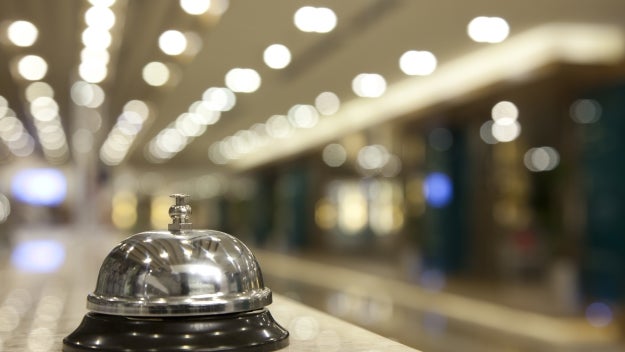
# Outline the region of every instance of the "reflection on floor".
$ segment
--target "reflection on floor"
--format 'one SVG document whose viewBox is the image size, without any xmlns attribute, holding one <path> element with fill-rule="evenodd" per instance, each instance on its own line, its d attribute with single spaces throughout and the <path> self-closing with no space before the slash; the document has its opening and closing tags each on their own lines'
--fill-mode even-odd
<svg viewBox="0 0 625 352">
<path fill-rule="evenodd" d="M 390 278 L 333 265 L 329 265 L 275 253 L 255 250 L 263 269 L 267 283 L 273 290 L 290 296 L 312 306 L 419 349 L 430 352 L 459 351 L 623 351 L 625 347 L 620 344 L 620 335 L 615 323 L 598 329 L 594 327 L 583 317 L 566 316 L 562 317 L 549 316 L 444 291 L 434 282 L 428 289 Z"/>
</svg>

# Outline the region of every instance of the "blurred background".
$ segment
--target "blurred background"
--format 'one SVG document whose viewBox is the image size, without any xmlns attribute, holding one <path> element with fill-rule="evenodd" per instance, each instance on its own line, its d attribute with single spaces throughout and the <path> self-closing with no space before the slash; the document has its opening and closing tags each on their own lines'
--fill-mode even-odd
<svg viewBox="0 0 625 352">
<path fill-rule="evenodd" d="M 171 193 L 189 193 L 192 198 L 194 228 L 215 228 L 241 238 L 255 250 L 271 290 L 416 348 L 429 351 L 622 351 L 625 331 L 625 89 L 625 2 L 619 0 L 486 1 L 364 0 L 355 1 L 287 0 L 248 1 L 192 0 L 7 0 L 0 2 L 0 304 L 0 350 L 10 348 L 13 331 L 30 328 L 37 300 L 51 287 L 72 292 L 57 313 L 82 309 L 102 259 L 116 242 L 136 232 L 167 227 Z"/>
</svg>

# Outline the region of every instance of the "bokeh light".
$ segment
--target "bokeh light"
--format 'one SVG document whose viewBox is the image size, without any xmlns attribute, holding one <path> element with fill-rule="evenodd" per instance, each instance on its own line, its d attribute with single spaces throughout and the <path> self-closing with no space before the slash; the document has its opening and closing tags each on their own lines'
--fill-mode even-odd
<svg viewBox="0 0 625 352">
<path fill-rule="evenodd" d="M 331 31 L 336 27 L 337 21 L 337 16 L 331 9 L 323 7 L 304 6 L 297 10 L 294 16 L 294 24 L 300 31 L 306 32 L 327 33 Z"/>
<path fill-rule="evenodd" d="M 449 176 L 441 172 L 433 172 L 426 176 L 423 183 L 423 191 L 427 204 L 435 208 L 441 208 L 446 206 L 453 200 L 453 185 Z"/>
<path fill-rule="evenodd" d="M 176 30 L 167 30 L 160 35 L 158 41 L 159 47 L 163 53 L 173 56 L 179 55 L 183 53 L 187 47 L 187 39 L 185 35 L 181 32 Z"/>
<path fill-rule="evenodd" d="M 180 0 L 180 5 L 183 10 L 188 14 L 193 15 L 201 15 L 205 13 L 210 9 L 211 5 L 211 0 Z"/>
<path fill-rule="evenodd" d="M 400 58 L 399 63 L 400 68 L 405 74 L 410 75 L 426 76 L 432 74 L 435 70 L 437 66 L 437 60 L 434 54 L 428 51 L 420 51 L 413 50 L 405 52 Z"/>
<path fill-rule="evenodd" d="M 589 305 L 586 309 L 585 313 L 587 321 L 594 327 L 600 328 L 605 327 L 611 324 L 613 319 L 613 313 L 611 308 L 606 304 L 602 302 L 594 302 Z"/>
<path fill-rule="evenodd" d="M 257 71 L 249 68 L 234 68 L 227 72 L 225 79 L 225 83 L 227 87 L 234 92 L 249 93 L 255 92 L 259 88 L 261 84 L 261 78 Z"/>
<path fill-rule="evenodd" d="M 284 68 L 290 64 L 291 60 L 291 53 L 289 49 L 285 46 L 281 44 L 272 44 L 266 48 L 263 54 L 263 59 L 266 65 L 271 68 L 276 69 L 280 69 Z"/>
<path fill-rule="evenodd" d="M 524 163 L 527 168 L 531 171 L 535 172 L 548 171 L 555 169 L 559 165 L 560 159 L 559 154 L 553 147 L 544 147 L 532 148 L 527 151 L 524 156 Z"/>
<path fill-rule="evenodd" d="M 336 94 L 332 92 L 327 91 L 321 93 L 316 97 L 315 102 L 315 106 L 318 111 L 323 115 L 329 116 L 335 114 L 340 108 L 340 99 Z"/>
<path fill-rule="evenodd" d="M 30 22 L 22 20 L 18 20 L 10 24 L 7 29 L 7 35 L 10 41 L 15 45 L 21 47 L 28 47 L 33 45 L 37 39 L 39 34 L 38 30 L 36 26 Z"/>
<path fill-rule="evenodd" d="M 149 63 L 145 65 L 142 71 L 142 77 L 146 83 L 152 86 L 162 86 L 166 84 L 170 78 L 170 71 L 168 67 L 164 63 L 154 61 Z"/>
<path fill-rule="evenodd" d="M 40 80 L 47 74 L 48 66 L 46 61 L 42 57 L 35 55 L 27 55 L 18 60 L 18 72 L 23 78 L 27 80 L 34 81 Z"/>
<path fill-rule="evenodd" d="M 19 171 L 12 177 L 11 188 L 11 192 L 15 198 L 22 202 L 35 206 L 55 206 L 61 204 L 65 199 L 67 195 L 67 181 L 65 175 L 60 171 L 56 169 L 44 168 L 37 168 L 33 169 L 24 169 Z"/>
<path fill-rule="evenodd" d="M 505 19 L 498 17 L 489 17 L 481 16 L 473 19 L 469 24 L 467 30 L 469 37 L 473 40 L 480 43 L 499 43 L 503 41 L 508 37 L 510 30 L 508 23 Z"/>
<path fill-rule="evenodd" d="M 65 247 L 58 241 L 46 239 L 40 240 L 32 240 L 18 243 L 14 249 L 11 256 L 11 262 L 14 267 L 25 272 L 42 273 L 48 273 L 56 271 L 63 265 L 65 258 Z"/>
<path fill-rule="evenodd" d="M 386 81 L 382 75 L 373 73 L 363 73 L 358 75 L 353 79 L 352 84 L 352 88 L 355 94 L 361 97 L 374 98 L 380 97 L 385 93 L 387 86 Z"/>
<path fill-rule="evenodd" d="M 347 158 L 347 153 L 345 149 L 342 145 L 336 143 L 332 143 L 324 147 L 322 154 L 322 158 L 325 164 L 331 167 L 340 167 L 346 162 Z"/>
<path fill-rule="evenodd" d="M 602 113 L 602 108 L 600 104 L 595 100 L 591 99 L 580 99 L 575 101 L 571 104 L 570 111 L 570 115 L 573 120 L 578 123 L 583 124 L 589 124 L 597 122 L 600 118 Z"/>
</svg>

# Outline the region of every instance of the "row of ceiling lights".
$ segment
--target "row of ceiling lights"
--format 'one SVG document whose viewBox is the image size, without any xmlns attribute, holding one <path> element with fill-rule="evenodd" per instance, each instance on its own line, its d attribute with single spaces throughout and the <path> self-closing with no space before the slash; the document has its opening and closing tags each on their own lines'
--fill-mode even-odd
<svg viewBox="0 0 625 352">
<path fill-rule="evenodd" d="M 263 124 L 256 124 L 246 130 L 242 130 L 215 143 L 209 147 L 208 155 L 210 160 L 217 164 L 226 164 L 252 152 L 259 147 L 268 144 L 272 138 L 278 141 L 291 136 L 296 129 L 303 128 L 313 128 L 318 123 L 318 111 L 324 115 L 331 115 L 339 111 L 340 99 L 333 92 L 324 92 L 317 97 L 315 107 L 308 105 L 297 104 L 292 107 L 287 115 L 273 115 Z M 498 43 L 506 39 L 509 33 L 509 26 L 504 19 L 497 17 L 485 17 L 481 16 L 472 20 L 467 27 L 467 33 L 474 41 L 484 43 Z M 325 33 L 331 31 L 336 24 L 336 17 L 330 9 L 323 8 L 303 7 L 296 11 L 294 18 L 295 25 L 302 31 Z M 431 74 L 436 70 L 437 60 L 434 54 L 425 50 L 410 50 L 401 55 L 399 62 L 399 67 L 406 75 L 417 76 L 426 76 Z M 360 73 L 352 80 L 352 89 L 357 96 L 364 98 L 377 98 L 383 96 L 387 88 L 387 82 L 382 75 L 375 73 Z M 263 57 L 267 65 L 272 68 L 285 68 L 290 61 L 290 51 L 283 44 L 274 44 L 266 49 Z M 508 124 L 503 122 L 493 125 L 495 135 L 512 140 L 520 133 L 520 125 L 514 120 Z M 319 26 L 328 30 L 313 30 L 313 24 L 322 20 L 326 18 L 327 23 Z M 275 67 L 268 60 L 272 53 L 277 57 Z M 331 104 L 329 112 L 322 101 L 325 97 Z"/>
<path fill-rule="evenodd" d="M 203 133 L 207 125 L 217 122 L 219 115 L 219 111 L 208 111 L 205 106 L 199 107 L 197 103 L 188 114 L 183 114 L 166 129 L 160 132 L 148 146 L 153 161 L 158 161 L 176 153 L 183 148 L 189 140 Z M 124 160 L 142 127 L 150 116 L 148 103 L 134 99 L 128 103 L 104 142 L 100 150 L 100 158 L 106 165 L 118 165 Z M 164 54 L 171 56 L 192 57 L 198 53 L 202 45 L 202 39 L 198 34 L 189 31 L 185 32 L 171 29 L 163 32 L 158 39 L 158 47 Z M 143 66 L 142 77 L 148 85 L 157 87 L 171 84 L 175 81 L 177 66 L 172 63 L 165 63 L 158 61 L 152 61 Z M 226 10 L 229 4 L 228 0 L 180 0 L 180 7 L 190 15 L 198 16 L 206 14 L 212 16 L 221 16 Z M 141 104 L 146 113 L 141 115 L 141 119 L 129 119 L 128 106 L 137 106 Z M 211 102 L 215 104 L 221 104 L 221 110 L 226 109 L 229 103 Z"/>
<path fill-rule="evenodd" d="M 41 56 L 29 54 L 20 57 L 11 67 L 16 76 L 28 81 L 36 81 L 26 86 L 25 95 L 29 103 L 29 111 L 32 116 L 38 139 L 45 157 L 50 163 L 63 163 L 69 158 L 69 150 L 66 136 L 64 132 L 59 114 L 59 106 L 54 97 L 54 90 L 50 85 L 40 80 L 46 76 L 48 69 L 47 62 Z M 13 114 L 6 114 L 11 112 L 7 102 L 3 120 L 7 139 L 2 138 L 15 156 L 30 156 L 34 150 L 34 139 L 27 133 L 22 124 Z M 30 47 L 37 41 L 39 34 L 37 27 L 28 21 L 20 20 L 11 23 L 7 28 L 6 37 L 12 45 L 23 48 Z"/>
</svg>

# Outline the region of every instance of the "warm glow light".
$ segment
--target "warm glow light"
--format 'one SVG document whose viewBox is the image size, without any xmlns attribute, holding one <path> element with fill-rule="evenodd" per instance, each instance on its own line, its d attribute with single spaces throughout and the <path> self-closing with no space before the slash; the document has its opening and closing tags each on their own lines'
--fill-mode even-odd
<svg viewBox="0 0 625 352">
<path fill-rule="evenodd" d="M 509 25 L 503 18 L 497 17 L 487 17 L 481 16 L 473 19 L 468 26 L 468 34 L 474 41 L 482 43 L 499 43 L 505 40 L 509 34 Z"/>
<path fill-rule="evenodd" d="M 46 75 L 48 68 L 47 62 L 39 56 L 33 55 L 28 55 L 21 58 L 18 63 L 18 72 L 23 78 L 27 80 L 36 81 L 42 79 Z"/>
<path fill-rule="evenodd" d="M 294 18 L 294 22 L 297 28 L 302 31 L 307 32 L 326 33 L 332 31 L 335 27 L 337 23 L 337 18 L 335 13 L 331 9 L 323 7 L 318 8 L 309 6 L 304 6 L 296 11 Z"/>
<path fill-rule="evenodd" d="M 266 48 L 263 54 L 263 58 L 266 65 L 271 68 L 276 69 L 281 69 L 285 67 L 290 63 L 291 59 L 291 54 L 289 49 L 285 46 L 281 44 L 273 44 Z"/>
<path fill-rule="evenodd" d="M 142 76 L 145 82 L 152 86 L 162 86 L 167 83 L 170 77 L 170 71 L 168 67 L 164 64 L 160 62 L 150 62 L 143 67 Z"/>
<path fill-rule="evenodd" d="M 165 54 L 174 56 L 183 53 L 187 47 L 187 39 L 185 35 L 179 31 L 175 30 L 167 30 L 160 35 L 158 43 L 159 43 L 159 47 Z"/>
<path fill-rule="evenodd" d="M 401 69 L 405 74 L 409 75 L 413 75 L 424 76 L 429 75 L 435 71 L 437 64 L 437 60 L 435 56 L 431 52 L 427 51 L 418 51 L 412 50 L 404 53 L 400 58 L 399 64 Z"/>
<path fill-rule="evenodd" d="M 374 98 L 382 96 L 386 90 L 387 86 L 386 81 L 382 75 L 376 74 L 370 74 L 364 73 L 356 76 L 352 82 L 352 88 L 355 94 L 361 97 Z"/>
<path fill-rule="evenodd" d="M 129 192 L 118 192 L 113 196 L 111 214 L 113 224 L 120 229 L 129 229 L 137 222 L 137 197 L 133 194 Z"/>
<path fill-rule="evenodd" d="M 89 0 L 89 3 L 94 6 L 110 7 L 114 5 L 116 1 L 117 0 Z"/>
<path fill-rule="evenodd" d="M 225 79 L 226 86 L 234 92 L 249 93 L 255 92 L 259 88 L 261 84 L 261 77 L 255 70 L 247 68 L 233 68 L 226 74 Z"/>
<path fill-rule="evenodd" d="M 207 12 L 211 6 L 211 0 L 180 0 L 180 5 L 183 10 L 187 13 L 191 15 L 199 15 L 203 14 Z"/>
<path fill-rule="evenodd" d="M 11 23 L 7 29 L 7 34 L 10 41 L 15 45 L 21 47 L 27 47 L 32 46 L 37 39 L 38 35 L 38 31 L 37 27 L 30 22 L 21 20 Z"/>
</svg>

